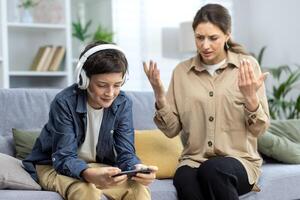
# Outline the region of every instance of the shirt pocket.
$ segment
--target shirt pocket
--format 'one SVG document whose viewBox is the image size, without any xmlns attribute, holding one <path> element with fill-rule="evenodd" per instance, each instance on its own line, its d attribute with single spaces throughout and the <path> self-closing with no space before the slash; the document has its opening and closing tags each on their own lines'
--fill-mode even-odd
<svg viewBox="0 0 300 200">
<path fill-rule="evenodd" d="M 245 118 L 244 105 L 245 99 L 237 87 L 232 87 L 234 88 L 228 88 L 224 90 L 223 99 L 223 101 L 224 99 L 222 111 L 223 109 L 224 124 L 223 129 L 226 131 L 231 131 L 236 132 L 234 131 L 243 132 L 246 130 L 245 122 Z"/>
<path fill-rule="evenodd" d="M 191 127 L 195 127 L 195 122 L 198 123 L 202 124 L 206 123 L 205 116 L 206 110 L 208 106 L 207 102 L 208 102 L 207 98 L 204 97 L 199 95 L 194 95 L 196 96 L 191 96 L 187 97 L 184 99 L 184 103 L 181 108 L 182 108 L 179 112 L 180 121 L 182 125 L 182 129 L 186 132 L 190 132 Z"/>
</svg>

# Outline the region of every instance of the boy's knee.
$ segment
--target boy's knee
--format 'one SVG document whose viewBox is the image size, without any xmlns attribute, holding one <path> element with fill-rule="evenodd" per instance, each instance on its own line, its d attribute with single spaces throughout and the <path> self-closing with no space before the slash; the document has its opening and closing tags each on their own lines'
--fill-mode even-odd
<svg viewBox="0 0 300 200">
<path fill-rule="evenodd" d="M 151 197 L 150 192 L 148 187 L 141 184 L 135 181 L 130 181 L 130 193 L 132 193 L 133 198 L 137 200 L 151 200 Z"/>
<path fill-rule="evenodd" d="M 102 191 L 100 189 L 96 188 L 94 184 L 79 181 L 70 185 L 66 192 L 66 194 L 67 200 L 84 200 L 88 199 L 93 200 L 99 200 L 101 195 L 102 195 Z"/>
</svg>

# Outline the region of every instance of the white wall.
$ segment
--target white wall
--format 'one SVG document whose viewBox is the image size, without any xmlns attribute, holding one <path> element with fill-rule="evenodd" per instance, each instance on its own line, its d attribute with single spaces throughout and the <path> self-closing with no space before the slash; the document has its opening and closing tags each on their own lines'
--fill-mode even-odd
<svg viewBox="0 0 300 200">
<path fill-rule="evenodd" d="M 157 62 L 159 67 L 162 81 L 165 87 L 168 87 L 174 67 L 184 58 L 188 56 L 194 55 L 194 53 L 185 55 L 179 51 L 179 28 L 181 22 L 192 21 L 198 9 L 205 4 L 209 2 L 218 2 L 227 5 L 229 8 L 231 4 L 231 0 L 162 0 L 113 0 L 113 17 L 114 27 L 113 29 L 116 33 L 115 42 L 125 50 L 129 63 L 129 79 L 123 87 L 126 90 L 152 90 L 150 85 L 143 71 L 142 65 L 142 61 L 148 61 L 152 59 Z M 186 38 L 183 42 L 187 40 L 192 40 L 192 44 L 194 44 L 193 38 Z"/>
<path fill-rule="evenodd" d="M 300 6 L 300 0 L 290 0 L 286 1 L 278 0 L 233 0 L 234 9 L 234 13 L 233 17 L 235 22 L 234 33 L 236 41 L 246 46 L 249 51 L 257 53 L 263 45 L 267 46 L 263 62 L 263 65 L 268 66 L 277 66 L 283 64 L 292 64 L 296 63 L 300 64 L 300 26 L 299 24 L 300 14 L 299 10 Z"/>
<path fill-rule="evenodd" d="M 174 29 L 178 29 L 180 22 L 190 20 L 192 20 L 195 13 L 203 2 L 200 0 L 189 0 L 185 1 L 177 0 L 142 0 L 113 0 L 113 14 L 114 30 L 116 34 L 115 42 L 125 50 L 127 58 L 129 62 L 129 79 L 123 87 L 124 90 L 152 90 L 152 89 L 146 76 L 143 71 L 142 61 L 148 61 L 151 59 L 158 63 L 161 73 L 161 77 L 166 89 L 170 80 L 172 71 L 181 59 L 178 57 L 165 57 L 163 50 L 166 44 L 173 44 L 167 48 L 170 49 L 175 48 L 172 50 L 176 53 L 178 41 L 176 31 L 171 31 Z M 167 38 L 162 38 L 166 35 L 167 33 Z"/>
<path fill-rule="evenodd" d="M 210 2 L 217 2 L 224 5 L 228 4 L 232 10 L 231 12 L 233 20 L 233 37 L 235 41 L 241 43 L 251 52 L 258 53 L 262 46 L 267 46 L 263 62 L 263 66 L 277 66 L 283 64 L 289 64 L 300 63 L 300 27 L 297 21 L 300 17 L 300 0 L 290 0 L 286 1 L 278 0 L 191 0 L 184 1 L 178 0 L 159 1 L 147 0 L 142 1 L 138 0 L 113 0 L 113 23 L 117 44 L 126 50 L 130 65 L 130 78 L 124 88 L 132 90 L 152 90 L 142 70 L 142 61 L 152 59 L 157 61 L 161 69 L 161 75 L 165 85 L 167 86 L 171 75 L 171 71 L 182 58 L 176 54 L 166 56 L 164 52 L 167 43 L 169 49 L 176 49 L 177 45 L 176 34 L 174 30 L 178 29 L 180 22 L 192 20 L 195 13 L 203 4 Z M 168 8 L 169 4 L 173 6 Z M 163 37 L 167 34 L 167 38 Z M 178 9 L 182 12 L 177 11 Z"/>
</svg>

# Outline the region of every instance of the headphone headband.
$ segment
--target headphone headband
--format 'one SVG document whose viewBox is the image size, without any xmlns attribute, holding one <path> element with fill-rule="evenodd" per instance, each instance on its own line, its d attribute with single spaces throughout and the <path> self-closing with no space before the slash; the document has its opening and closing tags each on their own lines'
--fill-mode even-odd
<svg viewBox="0 0 300 200">
<path fill-rule="evenodd" d="M 125 55 L 124 51 L 119 47 L 117 45 L 109 44 L 102 44 L 93 47 L 84 53 L 79 60 L 76 67 L 75 73 L 76 77 L 76 81 L 81 89 L 85 89 L 88 87 L 89 81 L 87 76 L 86 78 L 86 75 L 83 69 L 82 68 L 88 57 L 95 53 L 100 51 L 109 49 L 113 49 L 117 50 L 121 52 Z M 80 76 L 82 80 L 81 79 L 82 84 L 80 84 Z"/>
</svg>

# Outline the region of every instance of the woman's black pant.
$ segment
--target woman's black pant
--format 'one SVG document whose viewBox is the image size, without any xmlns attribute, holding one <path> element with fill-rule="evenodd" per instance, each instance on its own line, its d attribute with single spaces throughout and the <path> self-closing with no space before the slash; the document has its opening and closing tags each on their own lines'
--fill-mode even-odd
<svg viewBox="0 0 300 200">
<path fill-rule="evenodd" d="M 253 186 L 249 184 L 248 180 L 248 176 L 245 169 L 241 163 L 236 159 L 229 157 L 213 157 L 201 164 L 199 168 L 194 168 L 187 166 L 183 166 L 177 169 L 173 181 L 173 183 L 176 188 L 179 200 L 238 200 L 240 195 L 250 192 Z"/>
</svg>

